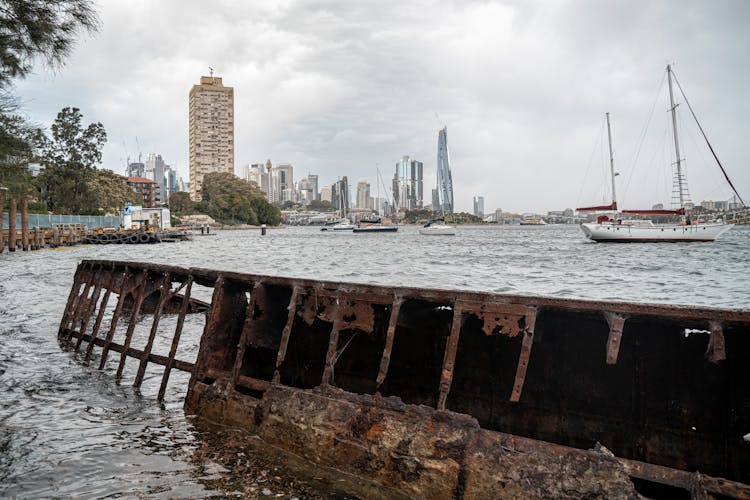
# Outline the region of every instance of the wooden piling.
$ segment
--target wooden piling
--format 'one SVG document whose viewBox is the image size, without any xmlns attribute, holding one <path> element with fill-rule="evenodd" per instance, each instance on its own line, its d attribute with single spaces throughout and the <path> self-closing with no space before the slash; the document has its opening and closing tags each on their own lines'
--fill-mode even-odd
<svg viewBox="0 0 750 500">
<path fill-rule="evenodd" d="M 9 212 L 8 235 L 8 252 L 15 252 L 16 248 L 16 217 L 17 207 L 15 198 L 11 195 L 9 199 Z"/>
<path fill-rule="evenodd" d="M 21 199 L 21 233 L 22 251 L 29 251 L 29 235 L 28 212 L 28 197 L 24 195 Z"/>
</svg>

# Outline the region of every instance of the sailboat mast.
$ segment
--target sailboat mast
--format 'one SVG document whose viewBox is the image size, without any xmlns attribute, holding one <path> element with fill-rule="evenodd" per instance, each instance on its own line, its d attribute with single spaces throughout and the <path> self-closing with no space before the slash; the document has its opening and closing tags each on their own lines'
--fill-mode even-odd
<svg viewBox="0 0 750 500">
<path fill-rule="evenodd" d="M 380 216 L 380 185 L 379 183 L 380 179 L 380 175 L 378 165 L 376 162 L 376 181 L 377 189 L 376 210 L 377 216 Z"/>
<path fill-rule="evenodd" d="M 613 157 L 612 142 L 610 120 L 610 113 L 606 112 L 606 117 L 608 136 L 608 140 L 610 161 L 612 192 L 613 219 L 616 212 L 616 196 L 615 179 L 614 162 Z"/>
<path fill-rule="evenodd" d="M 679 146 L 679 142 L 677 130 L 677 121 L 676 110 L 677 106 L 674 101 L 671 65 L 667 65 L 666 69 L 668 74 L 668 83 L 670 102 L 670 108 L 672 117 L 673 133 L 675 149 L 678 191 L 679 197 L 680 207 L 684 207 L 685 199 L 683 185 L 684 187 L 684 181 L 682 172 L 681 157 Z"/>
</svg>

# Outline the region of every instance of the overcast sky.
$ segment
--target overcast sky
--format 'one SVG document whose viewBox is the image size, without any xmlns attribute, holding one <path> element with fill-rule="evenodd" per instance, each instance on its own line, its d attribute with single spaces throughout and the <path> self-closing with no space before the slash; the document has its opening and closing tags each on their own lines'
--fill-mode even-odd
<svg viewBox="0 0 750 500">
<path fill-rule="evenodd" d="M 99 2 L 102 32 L 81 39 L 65 67 L 53 73 L 39 66 L 35 74 L 16 86 L 29 119 L 48 126 L 62 106 L 80 107 L 87 122 L 100 121 L 109 133 L 102 166 L 124 174 L 126 158 L 156 152 L 188 179 L 188 92 L 211 67 L 235 90 L 235 166 L 265 161 L 293 163 L 295 178 L 316 172 L 324 186 L 347 174 L 352 184 L 367 179 L 376 193 L 376 165 L 389 186 L 398 159 L 405 154 L 424 162 L 426 203 L 434 186 L 438 129 L 447 124 L 457 210 L 472 211 L 472 195 L 485 197 L 485 211 L 542 212 L 607 201 L 605 112 L 611 112 L 620 205 L 637 209 L 670 202 L 672 147 L 667 131 L 665 65 L 670 63 L 722 161 L 744 199 L 750 199 L 748 147 L 750 140 L 750 1 L 600 1 L 332 1 L 262 1 L 110 0 Z M 693 201 L 729 198 L 730 193 L 682 104 L 682 140 Z"/>
</svg>

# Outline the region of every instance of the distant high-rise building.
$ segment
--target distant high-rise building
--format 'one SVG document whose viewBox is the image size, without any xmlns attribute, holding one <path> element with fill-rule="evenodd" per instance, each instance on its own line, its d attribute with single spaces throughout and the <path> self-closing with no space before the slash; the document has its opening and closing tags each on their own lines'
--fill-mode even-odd
<svg viewBox="0 0 750 500">
<path fill-rule="evenodd" d="M 194 85 L 189 94 L 189 140 L 190 198 L 195 201 L 200 201 L 204 175 L 209 173 L 218 172 L 234 173 L 234 97 L 233 88 L 223 86 L 221 77 L 202 76 L 199 85 Z"/>
<path fill-rule="evenodd" d="M 332 187 L 330 186 L 325 186 L 320 189 L 320 198 L 318 198 L 322 201 L 326 201 L 331 202 L 332 200 Z"/>
<path fill-rule="evenodd" d="M 235 174 L 241 179 L 249 181 L 250 179 L 250 168 L 251 168 L 250 164 L 245 164 L 240 167 L 239 173 Z"/>
<path fill-rule="evenodd" d="M 248 181 L 256 183 L 263 193 L 265 193 L 268 197 L 269 191 L 269 176 L 266 170 L 264 163 L 260 162 L 261 163 L 249 164 L 242 166 L 240 177 Z"/>
<path fill-rule="evenodd" d="M 156 184 L 156 204 L 166 203 L 168 196 L 165 178 L 165 171 L 168 167 L 160 154 L 150 153 L 146 156 L 145 165 L 145 177 L 154 180 Z"/>
<path fill-rule="evenodd" d="M 146 174 L 145 173 L 145 165 L 140 162 L 132 162 L 128 164 L 127 171 L 127 177 L 135 177 L 144 178 Z"/>
<path fill-rule="evenodd" d="M 370 184 L 365 181 L 361 181 L 357 183 L 356 208 L 363 209 L 371 209 L 372 207 L 370 204 Z"/>
<path fill-rule="evenodd" d="M 447 136 L 447 126 L 439 131 L 437 155 L 437 199 L 433 194 L 433 210 L 451 213 L 454 211 L 453 189 L 452 176 L 450 166 L 450 159 Z"/>
<path fill-rule="evenodd" d="M 478 217 L 484 217 L 484 197 L 482 196 L 473 197 L 474 215 Z"/>
<path fill-rule="evenodd" d="M 334 208 L 338 210 L 342 213 L 346 213 L 350 209 L 349 196 L 348 176 L 344 176 L 331 186 L 331 202 Z"/>
<path fill-rule="evenodd" d="M 171 195 L 176 192 L 180 191 L 179 182 L 179 176 L 176 170 L 168 166 L 167 165 L 164 171 L 165 195 L 165 202 L 168 202 Z"/>
<path fill-rule="evenodd" d="M 312 194 L 312 197 L 311 201 L 320 199 L 320 195 L 318 191 L 318 174 L 309 174 L 307 178 L 308 180 L 309 188 Z"/>
<path fill-rule="evenodd" d="M 273 167 L 270 179 L 272 187 L 272 201 L 282 203 L 288 201 L 296 201 L 294 194 L 293 167 L 290 163 L 282 163 Z"/>
<path fill-rule="evenodd" d="M 298 202 L 304 205 L 309 205 L 313 198 L 308 177 L 302 177 L 297 184 Z"/>
<path fill-rule="evenodd" d="M 401 160 L 396 164 L 396 172 L 394 176 L 393 183 L 394 202 L 397 209 L 408 210 L 414 210 L 423 206 L 423 163 L 415 160 L 411 160 L 409 156 L 403 156 Z"/>
</svg>

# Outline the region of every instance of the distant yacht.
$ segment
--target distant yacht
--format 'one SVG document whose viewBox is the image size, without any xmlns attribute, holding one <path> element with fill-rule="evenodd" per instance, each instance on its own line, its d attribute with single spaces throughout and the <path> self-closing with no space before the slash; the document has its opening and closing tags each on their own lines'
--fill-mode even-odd
<svg viewBox="0 0 750 500">
<path fill-rule="evenodd" d="M 657 209 L 643 210 L 622 210 L 619 214 L 649 216 L 679 216 L 679 222 L 666 224 L 655 224 L 650 220 L 638 220 L 624 219 L 619 215 L 615 191 L 615 176 L 609 113 L 606 116 L 609 144 L 612 199 L 611 204 L 578 208 L 577 211 L 611 211 L 611 216 L 600 215 L 595 223 L 581 223 L 581 228 L 587 238 L 599 242 L 712 242 L 734 226 L 723 221 L 701 222 L 692 219 L 688 210 L 690 206 L 685 174 L 679 147 L 676 110 L 673 93 L 673 78 L 676 81 L 670 65 L 666 67 L 672 121 L 672 128 L 676 161 L 675 192 L 678 196 L 679 208 L 672 210 Z M 714 157 L 737 197 L 742 201 L 724 169 L 714 152 Z M 711 151 L 714 151 L 704 133 L 703 135 Z M 698 128 L 703 131 L 693 112 Z M 690 106 L 683 93 L 686 105 Z"/>
<path fill-rule="evenodd" d="M 547 225 L 547 224 L 543 219 L 539 218 L 526 218 L 521 220 L 520 225 L 532 225 L 536 226 L 541 225 Z"/>
<path fill-rule="evenodd" d="M 441 218 L 431 220 L 418 230 L 421 235 L 456 235 L 456 229 L 452 226 L 445 224 L 445 220 L 441 216 Z"/>
<path fill-rule="evenodd" d="M 338 222 L 332 225 L 327 225 L 321 228 L 321 231 L 351 231 L 356 227 L 348 221 L 350 220 L 344 218 L 339 220 Z"/>
</svg>

